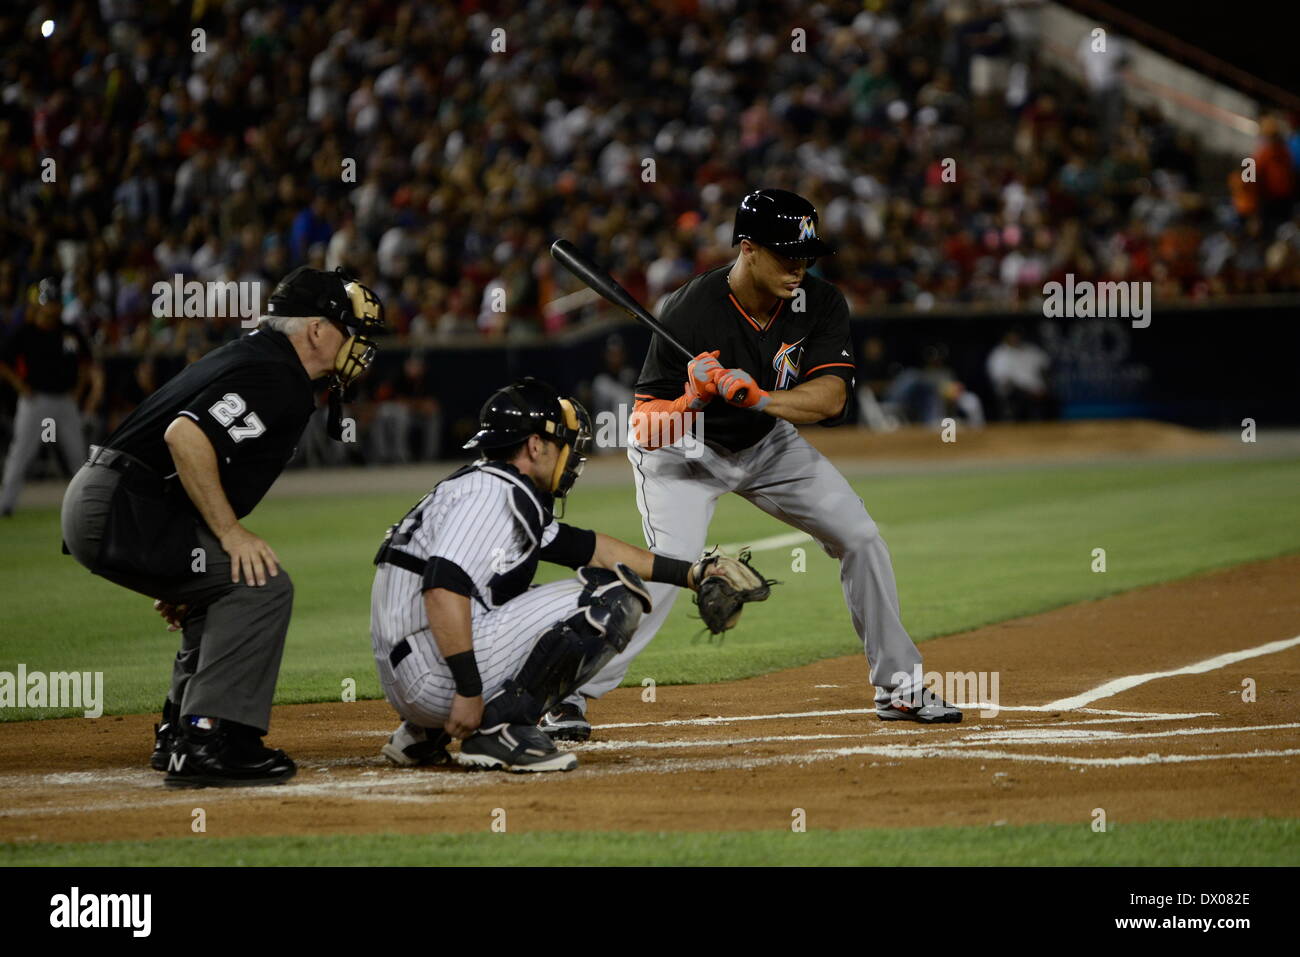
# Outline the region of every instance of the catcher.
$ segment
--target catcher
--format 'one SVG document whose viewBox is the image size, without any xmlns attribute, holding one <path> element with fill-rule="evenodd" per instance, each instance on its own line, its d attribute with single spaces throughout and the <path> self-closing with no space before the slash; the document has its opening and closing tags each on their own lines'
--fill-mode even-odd
<svg viewBox="0 0 1300 957">
<path fill-rule="evenodd" d="M 651 603 L 646 580 L 696 590 L 702 618 L 715 632 L 734 627 L 745 602 L 768 598 L 769 584 L 746 564 L 714 554 L 693 563 L 662 556 L 603 534 L 565 524 L 553 517 L 582 471 L 591 438 L 590 419 L 581 404 L 528 377 L 494 393 L 481 408 L 480 429 L 464 446 L 481 452 L 481 458 L 443 480 L 390 529 L 374 561 L 377 566 L 372 593 L 372 645 L 384 694 L 403 720 L 380 753 L 399 767 L 447 763 L 451 738 L 461 739 L 457 760 L 464 766 L 523 772 L 567 771 L 577 766 L 576 756 L 558 750 L 538 721 L 624 649 Z M 539 560 L 575 568 L 574 578 L 530 588 Z"/>
</svg>

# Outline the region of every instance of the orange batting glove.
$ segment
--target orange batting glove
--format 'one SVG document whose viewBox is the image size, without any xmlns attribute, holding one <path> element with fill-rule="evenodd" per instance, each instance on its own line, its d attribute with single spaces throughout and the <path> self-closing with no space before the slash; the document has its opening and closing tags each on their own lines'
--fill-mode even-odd
<svg viewBox="0 0 1300 957">
<path fill-rule="evenodd" d="M 750 374 L 742 369 L 724 369 L 714 373 L 713 380 L 719 395 L 730 404 L 739 407 L 761 410 L 771 401 L 771 395 L 761 388 Z M 742 391 L 746 392 L 742 400 L 737 397 Z"/>
<path fill-rule="evenodd" d="M 713 380 L 714 375 L 723 370 L 718 358 L 720 350 L 709 352 L 702 352 L 688 363 L 687 368 L 688 395 L 692 396 L 692 402 L 699 401 L 699 405 L 692 404 L 691 408 L 701 408 L 718 393 Z"/>
<path fill-rule="evenodd" d="M 711 379 L 708 383 L 708 393 L 701 393 L 695 384 L 694 379 L 688 377 L 684 384 L 684 395 L 688 399 L 687 408 L 697 411 L 704 409 L 717 394 Z"/>
</svg>

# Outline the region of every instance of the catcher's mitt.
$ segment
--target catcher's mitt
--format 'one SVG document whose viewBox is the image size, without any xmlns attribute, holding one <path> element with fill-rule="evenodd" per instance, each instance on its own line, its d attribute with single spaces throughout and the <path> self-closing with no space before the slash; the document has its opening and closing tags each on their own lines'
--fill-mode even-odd
<svg viewBox="0 0 1300 957">
<path fill-rule="evenodd" d="M 750 551 L 745 548 L 736 559 L 718 553 L 716 549 L 708 553 L 693 566 L 693 578 L 696 583 L 695 602 L 699 610 L 701 619 L 712 634 L 720 634 L 736 626 L 745 603 L 766 600 L 771 592 L 771 585 L 779 583 L 765 578 L 750 564 Z"/>
</svg>

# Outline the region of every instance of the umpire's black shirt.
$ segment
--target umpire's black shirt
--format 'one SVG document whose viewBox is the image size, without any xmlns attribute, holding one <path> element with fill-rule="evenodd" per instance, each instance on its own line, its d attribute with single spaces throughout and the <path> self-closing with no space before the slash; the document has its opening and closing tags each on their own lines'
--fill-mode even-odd
<svg viewBox="0 0 1300 957">
<path fill-rule="evenodd" d="M 213 351 L 183 370 L 136 408 L 107 440 L 104 446 L 133 455 L 162 476 L 172 476 L 176 470 L 164 437 L 165 430 L 179 416 L 188 416 L 199 426 L 215 448 L 222 487 L 237 517 L 242 518 L 256 506 L 289 461 L 314 410 L 315 402 L 311 380 L 287 336 L 265 327 Z"/>
<path fill-rule="evenodd" d="M 719 349 L 722 367 L 747 370 L 765 392 L 790 388 L 821 375 L 832 374 L 843 378 L 852 396 L 854 370 L 847 303 L 835 285 L 806 273 L 801 285 L 805 294 L 802 311 L 793 310 L 791 301 L 781 300 L 772 316 L 760 319 L 747 314 L 733 295 L 726 280 L 731 264 L 698 275 L 669 296 L 658 318 L 694 355 Z M 716 397 L 703 411 L 701 440 L 734 452 L 748 448 L 764 438 L 776 424 L 776 417 L 733 406 Z M 635 391 L 637 399 L 677 399 L 685 389 L 687 360 L 660 336 L 653 336 Z M 842 421 L 848 406 L 847 401 L 838 416 L 822 421 L 829 426 Z"/>
</svg>

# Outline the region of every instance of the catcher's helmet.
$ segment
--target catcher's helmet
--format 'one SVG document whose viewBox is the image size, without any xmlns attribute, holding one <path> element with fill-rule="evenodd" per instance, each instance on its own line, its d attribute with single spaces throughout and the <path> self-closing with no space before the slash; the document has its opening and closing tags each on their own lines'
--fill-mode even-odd
<svg viewBox="0 0 1300 957">
<path fill-rule="evenodd" d="M 787 257 L 798 259 L 811 259 L 835 253 L 834 248 L 817 236 L 818 216 L 816 209 L 809 201 L 792 192 L 779 189 L 758 189 L 747 194 L 740 203 L 735 217 L 732 245 L 736 245 L 743 239 L 748 239 Z"/>
<path fill-rule="evenodd" d="M 487 400 L 480 411 L 480 430 L 462 446 L 467 450 L 499 448 L 516 444 L 535 434 L 556 440 L 563 446 L 549 489 L 557 498 L 563 498 L 575 483 L 583 468 L 592 438 L 591 420 L 585 408 L 574 399 L 561 397 L 549 384 L 532 377 L 527 377 L 495 392 Z"/>
</svg>

